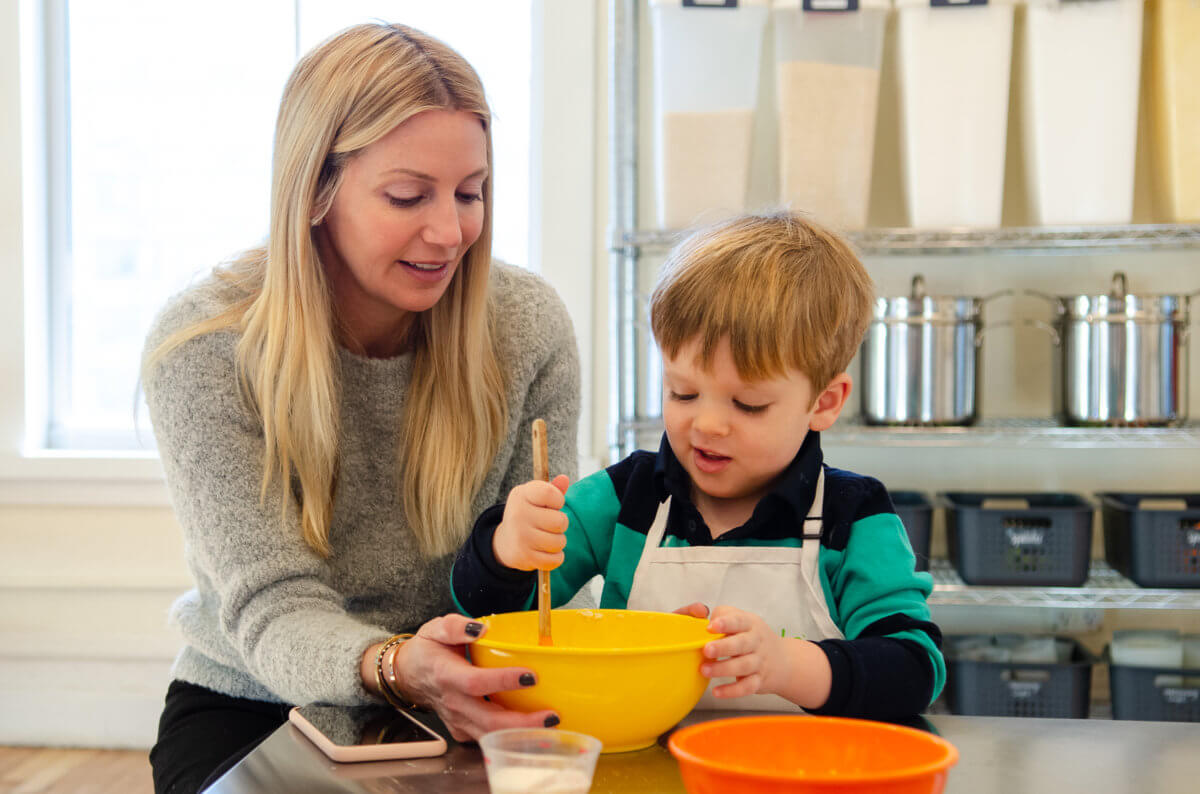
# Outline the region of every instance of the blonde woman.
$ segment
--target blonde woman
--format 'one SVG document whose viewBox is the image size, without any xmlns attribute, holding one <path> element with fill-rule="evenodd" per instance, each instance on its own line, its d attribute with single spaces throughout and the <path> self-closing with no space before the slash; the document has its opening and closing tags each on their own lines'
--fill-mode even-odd
<svg viewBox="0 0 1200 794">
<path fill-rule="evenodd" d="M 530 476 L 530 421 L 543 416 L 549 425 L 551 469 L 575 477 L 579 376 L 573 332 L 563 304 L 544 281 L 520 269 L 491 262 L 492 164 L 489 112 L 479 78 L 461 56 L 435 39 L 397 24 L 350 27 L 301 59 L 285 88 L 277 120 L 269 240 L 175 298 L 162 311 L 148 337 L 142 376 L 158 445 L 196 587 L 176 601 L 171 617 L 184 636 L 151 758 L 157 792 L 197 792 L 283 722 L 292 703 L 413 703 L 434 709 L 457 740 L 505 727 L 555 725 L 557 714 L 505 712 L 482 696 L 537 683 L 535 670 L 487 670 L 471 667 L 462 651 L 485 627 L 454 612 L 448 587 L 452 553 L 469 534 L 474 518 Z"/>
</svg>

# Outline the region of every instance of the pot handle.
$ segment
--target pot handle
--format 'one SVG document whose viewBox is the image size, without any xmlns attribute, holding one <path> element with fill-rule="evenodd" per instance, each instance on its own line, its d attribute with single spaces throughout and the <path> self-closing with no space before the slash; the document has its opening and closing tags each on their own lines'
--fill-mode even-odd
<svg viewBox="0 0 1200 794">
<path fill-rule="evenodd" d="M 1037 320 L 1025 319 L 1022 324 L 1028 327 L 1034 327 L 1047 332 L 1051 335 L 1053 342 L 1056 347 L 1061 345 L 1061 336 L 1055 327 L 1047 323 Z"/>
<path fill-rule="evenodd" d="M 996 298 L 1014 295 L 1015 291 L 1012 289 L 1003 289 L 985 296 L 983 296 L 979 299 L 983 304 Z"/>
<path fill-rule="evenodd" d="M 1125 273 L 1121 271 L 1115 271 L 1112 277 L 1110 289 L 1110 297 L 1115 299 L 1124 300 L 1127 294 L 1127 279 Z"/>
<path fill-rule="evenodd" d="M 1040 298 L 1049 302 L 1053 305 L 1057 314 L 1063 314 L 1065 310 L 1061 299 L 1056 296 L 1030 289 L 1023 289 L 1022 294 Z"/>
<path fill-rule="evenodd" d="M 915 301 L 923 299 L 926 295 L 924 279 L 922 274 L 918 273 L 911 278 L 910 295 L 910 300 Z"/>
<path fill-rule="evenodd" d="M 998 328 L 1011 327 L 1015 324 L 1010 321 L 1003 321 L 994 323 L 982 327 L 976 332 L 974 344 L 976 348 L 981 347 L 984 334 L 989 331 Z M 1011 293 L 1011 290 L 1007 291 Z M 998 295 L 1003 293 L 998 293 Z"/>
</svg>

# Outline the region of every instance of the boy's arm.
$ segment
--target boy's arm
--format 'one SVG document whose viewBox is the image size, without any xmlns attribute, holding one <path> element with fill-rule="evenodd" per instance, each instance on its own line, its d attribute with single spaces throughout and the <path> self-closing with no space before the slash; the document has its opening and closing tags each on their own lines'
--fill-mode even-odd
<svg viewBox="0 0 1200 794">
<path fill-rule="evenodd" d="M 857 520 L 851 528 L 847 544 L 829 578 L 837 621 L 846 639 L 819 641 L 832 670 L 830 695 L 825 704 L 813 713 L 872 718 L 907 717 L 922 711 L 938 696 L 945 682 L 945 663 L 940 649 L 942 633 L 931 620 L 926 598 L 932 590 L 931 575 L 914 571 L 914 557 L 902 524 L 894 513 L 881 513 Z"/>
<path fill-rule="evenodd" d="M 470 536 L 460 550 L 452 568 L 451 585 L 456 607 L 465 614 L 473 616 L 531 609 L 535 598 L 536 572 L 508 568 L 496 558 L 493 547 L 493 538 L 503 516 L 504 508 L 503 504 L 487 509 L 479 518 Z M 611 545 L 612 524 L 606 517 L 620 507 L 607 473 L 601 470 L 571 485 L 567 492 L 563 512 L 568 516 L 567 544 L 564 550 L 564 562 L 551 573 L 551 592 L 553 607 L 561 606 L 571 599 L 593 576 L 603 572 Z"/>
<path fill-rule="evenodd" d="M 536 582 L 536 572 L 512 569 L 505 566 L 496 559 L 493 549 L 493 537 L 502 519 L 505 505 L 501 503 L 485 510 L 478 519 L 470 535 L 460 549 L 453 565 L 451 575 L 451 588 L 455 606 L 464 614 L 475 617 L 487 614 L 526 610 L 532 599 Z"/>
</svg>

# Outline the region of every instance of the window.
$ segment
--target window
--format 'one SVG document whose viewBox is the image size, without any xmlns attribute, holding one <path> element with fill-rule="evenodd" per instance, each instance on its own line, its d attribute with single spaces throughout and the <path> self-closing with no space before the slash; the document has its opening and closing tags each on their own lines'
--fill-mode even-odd
<svg viewBox="0 0 1200 794">
<path fill-rule="evenodd" d="M 374 19 L 401 20 L 448 41 L 478 69 L 493 107 L 496 170 L 496 256 L 514 263 L 528 264 L 530 81 L 532 12 L 530 1 L 457 0 L 433 3 L 422 0 L 212 0 L 198 5 L 136 0 L 64 3 L 60 25 L 47 25 L 47 34 L 60 40 L 66 86 L 50 113 L 50 139 L 62 142 L 48 151 L 50 181 L 48 418 L 44 443 L 47 448 L 122 449 L 153 445 L 151 428 L 140 400 L 134 424 L 139 356 L 146 331 L 167 297 L 221 262 L 264 239 L 267 227 L 274 118 L 283 86 L 296 59 L 331 34 L 351 24 Z"/>
<path fill-rule="evenodd" d="M 597 222 L 597 110 L 604 102 L 598 81 L 600 6 L 595 0 L 463 0 L 364 2 L 259 0 L 238 4 L 225 0 L 189 6 L 186 16 L 165 2 L 24 0 L 0 3 L 0 372 L 0 504 L 164 505 L 167 497 L 145 414 L 134 427 L 137 360 L 150 319 L 171 293 L 224 259 L 260 241 L 265 224 L 272 125 L 282 86 L 297 54 L 334 30 L 367 18 L 401 19 L 449 41 L 480 69 L 496 113 L 497 255 L 533 267 L 555 285 L 572 315 L 583 363 L 582 456 L 604 448 L 604 410 L 594 411 L 593 391 L 602 393 L 604 350 L 593 352 L 593 313 L 604 317 L 606 250 Z M 142 168 L 139 182 L 81 136 L 85 132 L 113 141 L 115 151 Z M 90 61 L 67 58 L 70 46 L 100 49 Z M 78 304 L 102 309 L 85 323 L 71 313 Z M 510 67 L 527 70 L 527 78 L 496 81 Z M 192 70 L 170 78 L 167 67 L 183 65 Z M 526 105 L 512 105 L 512 93 L 527 94 Z M 238 79 L 229 91 L 218 84 L 232 75 Z"/>
</svg>

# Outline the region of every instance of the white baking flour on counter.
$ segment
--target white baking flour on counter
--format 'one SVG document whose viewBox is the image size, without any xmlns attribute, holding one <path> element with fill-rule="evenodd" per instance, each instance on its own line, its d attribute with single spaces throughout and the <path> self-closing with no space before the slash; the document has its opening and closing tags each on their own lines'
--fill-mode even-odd
<svg viewBox="0 0 1200 794">
<path fill-rule="evenodd" d="M 744 210 L 749 171 L 753 112 L 748 109 L 702 112 L 668 112 L 662 116 L 661 143 L 659 222 L 666 228 L 682 228 L 715 211 L 727 214 Z"/>
<path fill-rule="evenodd" d="M 860 229 L 866 226 L 874 142 L 875 119 L 880 72 L 870 67 L 794 60 L 778 64 L 780 200 L 796 210 L 812 213 L 819 221 L 838 229 Z"/>
<path fill-rule="evenodd" d="M 576 769 L 560 769 L 529 767 L 508 767 L 488 770 L 488 780 L 491 794 L 587 794 L 591 786 L 591 780 L 583 771 Z"/>
</svg>

